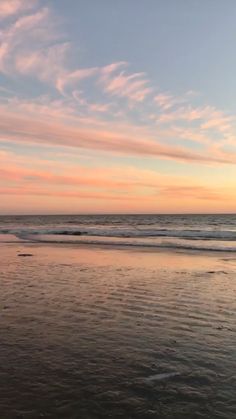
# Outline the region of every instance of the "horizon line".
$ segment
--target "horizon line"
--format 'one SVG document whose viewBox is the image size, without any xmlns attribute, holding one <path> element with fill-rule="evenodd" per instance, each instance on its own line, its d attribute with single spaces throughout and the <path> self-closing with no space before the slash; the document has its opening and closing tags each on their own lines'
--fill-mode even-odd
<svg viewBox="0 0 236 419">
<path fill-rule="evenodd" d="M 118 212 L 120 213 L 107 213 L 99 212 L 95 213 L 95 212 L 91 213 L 90 212 L 86 213 L 21 213 L 23 214 L 15 213 L 5 214 L 0 214 L 0 217 L 21 217 L 34 216 L 38 217 L 43 216 L 100 216 L 128 216 L 145 215 L 150 216 L 148 215 L 156 216 L 154 215 L 160 216 L 171 215 L 175 216 L 180 215 L 236 215 L 236 212 L 214 212 L 216 213 L 208 212 L 182 212 L 176 213 L 172 212 L 160 213 L 155 212 L 155 213 L 138 212 L 134 213 Z"/>
</svg>

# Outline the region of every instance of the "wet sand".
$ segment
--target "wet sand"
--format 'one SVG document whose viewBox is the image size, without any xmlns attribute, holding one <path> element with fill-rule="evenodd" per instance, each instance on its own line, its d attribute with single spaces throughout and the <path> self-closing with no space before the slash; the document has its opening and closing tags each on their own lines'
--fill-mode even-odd
<svg viewBox="0 0 236 419">
<path fill-rule="evenodd" d="M 14 243 L 0 245 L 0 333 L 1 337 L 0 354 L 1 371 L 0 378 L 0 417 L 4 419 L 13 418 L 76 418 L 80 419 L 107 418 L 159 418 L 180 419 L 185 418 L 234 419 L 236 415 L 236 274 L 236 258 L 225 254 L 190 254 L 159 251 L 70 246 L 38 245 Z M 33 254 L 24 258 L 18 254 Z"/>
</svg>

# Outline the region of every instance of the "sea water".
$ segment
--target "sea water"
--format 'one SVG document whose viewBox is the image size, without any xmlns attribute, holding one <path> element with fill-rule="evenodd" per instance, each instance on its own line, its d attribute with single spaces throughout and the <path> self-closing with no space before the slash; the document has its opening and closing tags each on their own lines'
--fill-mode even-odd
<svg viewBox="0 0 236 419">
<path fill-rule="evenodd" d="M 169 248 L 178 250 L 215 251 L 236 251 L 236 215 L 229 214 L 211 215 L 159 215 L 142 214 L 138 215 L 58 215 L 26 216 L 0 216 L 0 229 L 1 241 L 8 241 L 12 239 L 12 235 L 23 241 L 63 243 L 72 243 L 77 244 L 82 243 L 91 244 L 129 246 L 139 246 L 157 248 Z"/>
</svg>

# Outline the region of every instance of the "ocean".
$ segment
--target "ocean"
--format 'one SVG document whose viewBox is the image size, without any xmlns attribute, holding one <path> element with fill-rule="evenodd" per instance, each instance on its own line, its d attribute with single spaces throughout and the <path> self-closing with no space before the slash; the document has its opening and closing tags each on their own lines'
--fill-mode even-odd
<svg viewBox="0 0 236 419">
<path fill-rule="evenodd" d="M 221 215 L 145 215 L 63 215 L 21 216 L 0 216 L 0 233 L 2 241 L 10 241 L 12 235 L 23 241 L 63 243 L 111 245 L 162 248 L 181 250 L 204 251 L 219 251 L 236 252 L 236 215 L 227 214 Z"/>
</svg>

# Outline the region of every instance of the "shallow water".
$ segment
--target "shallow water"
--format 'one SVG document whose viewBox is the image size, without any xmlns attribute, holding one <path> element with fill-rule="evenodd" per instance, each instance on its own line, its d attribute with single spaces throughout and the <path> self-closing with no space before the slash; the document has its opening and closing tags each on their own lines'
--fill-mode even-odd
<svg viewBox="0 0 236 419">
<path fill-rule="evenodd" d="M 226 255 L 222 257 L 153 252 L 75 248 L 15 244 L 1 245 L 0 262 L 0 328 L 1 334 L 0 357 L 1 366 L 0 385 L 0 418 L 7 418 L 142 418 L 219 418 L 232 419 L 236 417 L 235 395 L 236 391 L 236 278 L 235 274 L 236 260 Z M 31 252 L 33 257 L 23 258 L 17 254 Z"/>
</svg>

